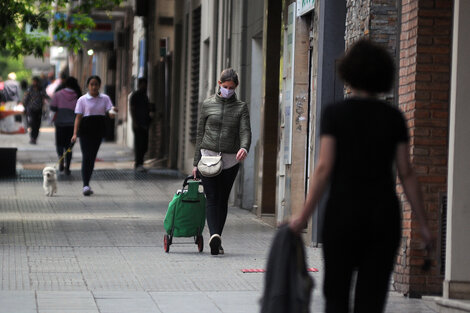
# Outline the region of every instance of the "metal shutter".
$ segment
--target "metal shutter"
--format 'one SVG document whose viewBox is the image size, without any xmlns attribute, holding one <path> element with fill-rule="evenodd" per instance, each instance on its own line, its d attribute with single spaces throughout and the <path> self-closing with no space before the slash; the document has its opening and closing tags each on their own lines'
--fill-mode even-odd
<svg viewBox="0 0 470 313">
<path fill-rule="evenodd" d="M 200 58 L 200 49 L 201 27 L 201 7 L 199 7 L 193 11 L 192 20 L 192 27 L 191 50 L 191 67 L 190 80 L 191 84 L 190 109 L 190 130 L 189 132 L 190 140 L 192 143 L 196 143 L 197 131 L 197 123 L 199 100 L 199 80 Z"/>
<path fill-rule="evenodd" d="M 447 194 L 444 194 L 440 195 L 440 230 L 440 272 L 443 276 L 445 273 L 446 250 L 446 246 L 447 218 Z"/>
</svg>

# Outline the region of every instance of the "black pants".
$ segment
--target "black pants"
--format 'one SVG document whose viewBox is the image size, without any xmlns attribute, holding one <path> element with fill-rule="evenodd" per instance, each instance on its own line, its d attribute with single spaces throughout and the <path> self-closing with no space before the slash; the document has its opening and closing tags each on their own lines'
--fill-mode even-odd
<svg viewBox="0 0 470 313">
<path fill-rule="evenodd" d="M 32 112 L 28 112 L 28 119 L 29 125 L 31 128 L 30 138 L 34 140 L 38 138 L 40 126 L 41 126 L 42 112 L 43 111 L 30 111 Z"/>
<path fill-rule="evenodd" d="M 81 170 L 82 176 L 83 186 L 88 186 L 94 169 L 95 161 L 97 154 L 103 138 L 101 133 L 96 135 L 92 135 L 80 136 L 80 143 L 82 154 L 82 165 Z"/>
<path fill-rule="evenodd" d="M 398 241 L 394 242 L 384 242 L 373 245 L 362 244 L 372 239 L 366 238 L 362 241 L 352 241 L 358 243 L 358 245 L 353 245 L 345 239 L 342 243 L 338 242 L 332 245 L 325 242 L 323 250 L 325 259 L 324 293 L 326 301 L 326 313 L 349 313 L 349 301 L 352 287 L 351 282 L 353 277 L 353 273 L 357 271 L 354 293 L 354 313 L 380 313 L 384 311 L 387 296 L 389 287 L 390 277 L 396 256 Z"/>
<path fill-rule="evenodd" d="M 55 138 L 56 140 L 56 149 L 59 159 L 63 154 L 66 150 L 67 150 L 71 143 L 71 139 L 73 135 L 74 126 L 56 126 Z M 72 152 L 66 154 L 65 161 L 65 168 L 69 169 L 70 167 L 72 156 Z"/>
<path fill-rule="evenodd" d="M 206 196 L 206 216 L 209 229 L 210 235 L 217 234 L 221 235 L 226 221 L 228 209 L 228 201 L 231 190 L 239 169 L 239 163 L 231 168 L 223 170 L 220 174 L 214 177 L 204 177 L 201 175 L 205 194 Z"/>
<path fill-rule="evenodd" d="M 148 128 L 140 127 L 135 127 L 137 128 L 133 128 L 134 134 L 134 141 L 135 163 L 135 167 L 142 165 L 143 165 L 144 161 L 144 156 L 148 149 L 148 142 L 149 132 Z"/>
</svg>

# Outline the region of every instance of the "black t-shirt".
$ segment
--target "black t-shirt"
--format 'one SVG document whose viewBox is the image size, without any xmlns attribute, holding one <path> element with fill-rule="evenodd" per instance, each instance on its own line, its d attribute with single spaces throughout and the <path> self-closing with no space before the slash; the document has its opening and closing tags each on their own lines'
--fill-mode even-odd
<svg viewBox="0 0 470 313">
<path fill-rule="evenodd" d="M 378 226 L 389 221 L 396 225 L 399 220 L 399 209 L 395 188 L 395 176 L 393 168 L 397 145 L 408 140 L 406 125 L 403 116 L 399 110 L 384 102 L 372 99 L 352 98 L 339 103 L 330 105 L 324 110 L 321 122 L 321 135 L 332 135 L 336 141 L 335 161 L 331 178 L 331 186 L 326 214 L 326 224 L 333 223 L 337 226 L 343 227 L 352 222 L 360 225 L 365 225 L 378 222 Z"/>
<path fill-rule="evenodd" d="M 150 123 L 150 115 L 149 117 L 150 109 L 149 100 L 145 91 L 140 90 L 136 90 L 131 96 L 130 101 L 130 109 L 133 114 L 135 119 L 133 122 L 135 126 L 147 128 Z"/>
</svg>

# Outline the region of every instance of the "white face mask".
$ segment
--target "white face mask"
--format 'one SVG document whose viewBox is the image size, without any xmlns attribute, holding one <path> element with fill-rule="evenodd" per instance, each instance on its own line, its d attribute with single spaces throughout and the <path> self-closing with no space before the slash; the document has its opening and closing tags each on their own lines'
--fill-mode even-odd
<svg viewBox="0 0 470 313">
<path fill-rule="evenodd" d="M 220 94 L 223 98 L 227 98 L 227 99 L 232 97 L 235 91 L 234 89 L 229 89 L 222 87 L 220 87 Z"/>
</svg>

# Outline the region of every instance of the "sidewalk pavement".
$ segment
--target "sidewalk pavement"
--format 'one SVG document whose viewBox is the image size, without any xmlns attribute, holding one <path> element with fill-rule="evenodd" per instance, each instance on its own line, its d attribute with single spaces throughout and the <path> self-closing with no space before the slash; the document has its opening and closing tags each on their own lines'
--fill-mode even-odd
<svg viewBox="0 0 470 313">
<path fill-rule="evenodd" d="M 245 209 L 230 208 L 222 240 L 226 255 L 214 257 L 210 255 L 207 243 L 209 237 L 206 229 L 204 233 L 205 245 L 203 253 L 198 253 L 197 246 L 188 239 L 175 238 L 168 254 L 163 251 L 163 220 L 168 203 L 177 189 L 181 188 L 181 174 L 171 170 L 153 169 L 146 173 L 136 173 L 124 164 L 133 163 L 130 149 L 113 144 L 104 144 L 99 154 L 110 168 L 95 170 L 91 185 L 96 194 L 85 198 L 81 193 L 80 170 L 73 168 L 71 177 L 59 176 L 59 194 L 50 198 L 43 196 L 41 172 L 30 164 L 40 164 L 55 156 L 50 133 L 41 133 L 38 146 L 30 147 L 27 140 L 12 139 L 0 134 L 0 146 L 7 142 L 17 143 L 20 167 L 17 179 L 0 179 L 0 313 L 91 313 L 212 312 L 259 312 L 264 279 L 264 273 L 243 273 L 241 269 L 263 269 L 266 265 L 268 251 L 275 229 L 265 224 Z M 311 274 L 316 283 L 310 312 L 322 312 L 325 306 L 321 293 L 323 266 L 320 248 L 307 247 L 307 267 L 315 267 L 320 271 Z M 386 312 L 434 313 L 432 301 L 413 299 L 391 292 Z M 75 161 L 80 161 L 79 153 L 75 153 Z"/>
<path fill-rule="evenodd" d="M 53 164 L 58 161 L 58 158 L 55 146 L 55 127 L 42 127 L 36 145 L 29 144 L 29 134 L 24 134 L 8 135 L 0 134 L 0 147 L 14 147 L 18 148 L 17 157 L 17 169 L 41 169 L 48 164 Z M 100 148 L 95 165 L 95 169 L 111 168 L 118 169 L 133 168 L 134 155 L 132 150 L 125 146 L 107 142 L 103 142 Z M 79 170 L 81 166 L 81 151 L 79 141 L 73 146 L 73 156 L 71 169 Z"/>
</svg>

